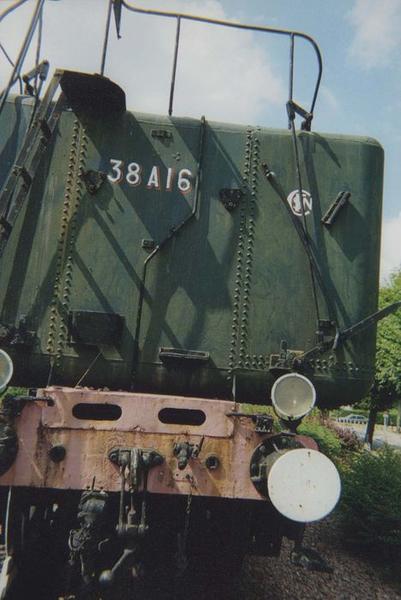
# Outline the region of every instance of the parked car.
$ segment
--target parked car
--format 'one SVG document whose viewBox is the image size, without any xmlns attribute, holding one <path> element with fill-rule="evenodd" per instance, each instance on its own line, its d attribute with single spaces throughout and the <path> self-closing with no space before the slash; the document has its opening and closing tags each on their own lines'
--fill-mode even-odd
<svg viewBox="0 0 401 600">
<path fill-rule="evenodd" d="M 337 418 L 337 422 L 349 423 L 354 424 L 360 424 L 362 425 L 367 423 L 368 419 L 364 416 L 362 415 L 353 414 L 349 415 L 340 417 Z"/>
<path fill-rule="evenodd" d="M 350 415 L 348 418 L 348 422 L 356 424 L 365 424 L 369 421 L 368 420 L 365 416 L 361 415 Z"/>
</svg>

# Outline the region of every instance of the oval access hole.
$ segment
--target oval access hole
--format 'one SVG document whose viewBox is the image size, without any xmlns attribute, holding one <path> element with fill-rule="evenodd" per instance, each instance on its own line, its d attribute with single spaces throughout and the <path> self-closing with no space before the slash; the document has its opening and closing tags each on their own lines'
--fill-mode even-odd
<svg viewBox="0 0 401 600">
<path fill-rule="evenodd" d="M 112 404 L 84 403 L 80 403 L 73 406 L 72 412 L 73 416 L 78 419 L 87 420 L 110 421 L 116 421 L 122 416 L 122 410 L 120 406 Z"/>
<path fill-rule="evenodd" d="M 187 425 L 198 426 L 202 425 L 206 419 L 206 414 L 202 410 L 181 408 L 164 408 L 159 411 L 158 417 L 161 422 L 165 424 Z"/>
</svg>

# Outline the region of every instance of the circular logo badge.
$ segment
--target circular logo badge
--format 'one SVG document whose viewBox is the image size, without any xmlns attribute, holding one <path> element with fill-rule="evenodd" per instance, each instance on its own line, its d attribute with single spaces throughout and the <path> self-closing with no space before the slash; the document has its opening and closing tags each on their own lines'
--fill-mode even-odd
<svg viewBox="0 0 401 600">
<path fill-rule="evenodd" d="M 312 198 L 309 192 L 305 190 L 302 190 L 302 195 L 303 211 L 302 208 L 299 192 L 298 190 L 294 190 L 288 195 L 287 200 L 290 206 L 293 213 L 297 216 L 301 216 L 310 214 L 312 210 Z"/>
</svg>

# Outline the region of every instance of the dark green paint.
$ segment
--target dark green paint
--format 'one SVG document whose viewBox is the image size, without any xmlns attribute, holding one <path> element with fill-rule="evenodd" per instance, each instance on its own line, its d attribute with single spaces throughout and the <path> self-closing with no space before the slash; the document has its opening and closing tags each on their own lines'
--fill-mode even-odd
<svg viewBox="0 0 401 600">
<path fill-rule="evenodd" d="M 217 397 L 231 397 L 234 374 L 237 400 L 266 403 L 273 378 L 268 369 L 270 354 L 279 354 L 281 339 L 293 350 L 304 351 L 315 345 L 316 319 L 309 267 L 304 250 L 280 198 L 262 174 L 261 163 L 266 161 L 287 194 L 297 188 L 290 132 L 206 122 L 203 156 L 200 157 L 200 121 L 129 113 L 100 120 L 80 116 L 82 130 L 77 134 L 76 114 L 65 111 L 58 126 L 54 142 L 45 155 L 2 259 L 0 290 L 1 324 L 17 325 L 22 315 L 27 317 L 28 328 L 37 334 L 34 348 L 7 348 L 16 363 L 15 385 L 45 385 L 52 361 L 51 383 L 74 385 L 81 380 L 82 385 Z M 374 312 L 377 306 L 383 158 L 382 148 L 372 139 L 301 132 L 299 137 L 303 186 L 313 197 L 313 212 L 305 218 L 332 303 L 333 316 L 342 330 Z M 195 191 L 183 196 L 175 187 L 170 193 L 106 181 L 93 196 L 76 177 L 78 167 L 110 172 L 110 158 L 141 163 L 146 179 L 153 165 L 161 167 L 163 191 L 168 167 L 188 168 L 196 175 L 198 162 L 202 163 L 198 213 L 150 259 L 147 267 L 141 319 L 138 327 L 138 300 L 144 263 L 150 252 L 142 247 L 142 240 L 164 241 L 175 227 L 190 216 Z M 364 395 L 371 381 L 374 363 L 375 332 L 372 328 L 350 340 L 336 352 L 319 356 L 306 373 L 315 382 L 320 404 L 346 404 Z M 115 313 L 125 318 L 119 343 L 99 347 L 70 342 L 68 331 L 64 337 L 60 323 L 67 323 L 70 310 Z M 20 101 L 9 102 L 0 119 L 0 180 L 11 166 L 23 128 Z M 158 356 L 161 347 L 192 350 L 211 354 L 209 362 L 162 362 Z M 321 218 L 342 189 L 353 194 L 330 229 L 321 224 Z M 62 230 L 63 205 L 67 182 L 72 186 L 71 206 L 77 201 L 75 216 L 64 231 L 64 251 L 56 250 Z M 228 212 L 218 196 L 221 188 L 242 188 L 245 193 L 237 209 Z M 75 174 L 67 180 L 73 135 L 87 135 L 74 164 Z M 51 351 L 47 350 L 52 313 L 57 324 Z M 330 317 L 319 292 L 320 318 Z M 166 130 L 172 135 L 164 137 L 152 135 L 152 130 Z M 135 336 L 139 330 L 137 355 Z M 60 360 L 53 359 L 59 348 Z M 80 380 L 92 362 L 91 370 Z"/>
</svg>

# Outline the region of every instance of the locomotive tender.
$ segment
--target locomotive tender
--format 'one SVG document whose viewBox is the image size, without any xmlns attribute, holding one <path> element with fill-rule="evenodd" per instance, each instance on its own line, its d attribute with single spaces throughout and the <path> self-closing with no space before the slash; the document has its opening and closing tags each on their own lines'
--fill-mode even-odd
<svg viewBox="0 0 401 600">
<path fill-rule="evenodd" d="M 110 0 L 101 76 L 58 69 L 41 99 L 38 92 L 48 72 L 46 62 L 24 77 L 29 95 L 8 96 L 19 75 L 17 62 L 8 86 L 0 98 L 0 266 L 0 298 L 1 382 L 31 389 L 26 395 L 5 395 L 1 414 L 0 483 L 8 493 L 0 590 L 1 598 L 19 598 L 34 588 L 41 598 L 102 598 L 111 593 L 131 594 L 138 588 L 143 568 L 153 573 L 162 555 L 179 574 L 190 559 L 211 554 L 235 571 L 244 553 L 278 554 L 283 534 L 295 540 L 299 558 L 304 524 L 322 518 L 334 508 L 341 488 L 337 471 L 312 439 L 296 434 L 297 424 L 315 405 L 326 408 L 354 402 L 367 393 L 374 374 L 375 322 L 389 311 L 377 311 L 383 156 L 380 144 L 369 138 L 318 134 L 310 131 L 321 73 L 320 69 L 310 111 L 294 103 L 291 82 L 288 108 L 289 130 L 279 130 L 171 116 L 181 26 L 186 19 L 289 36 L 291 46 L 290 79 L 292 83 L 294 42 L 298 38 L 312 44 L 322 67 L 316 43 L 303 34 L 134 8 L 123 0 Z M 168 117 L 127 111 L 124 90 L 103 75 L 112 10 L 119 28 L 123 8 L 177 19 L 177 37 Z M 271 415 L 242 412 L 241 403 L 273 404 L 282 427 L 275 431 Z M 34 30 L 45 0 L 38 0 L 30 29 Z M 304 118 L 301 131 L 294 129 L 297 117 Z M 69 577 L 60 577 L 68 563 Z"/>
</svg>

